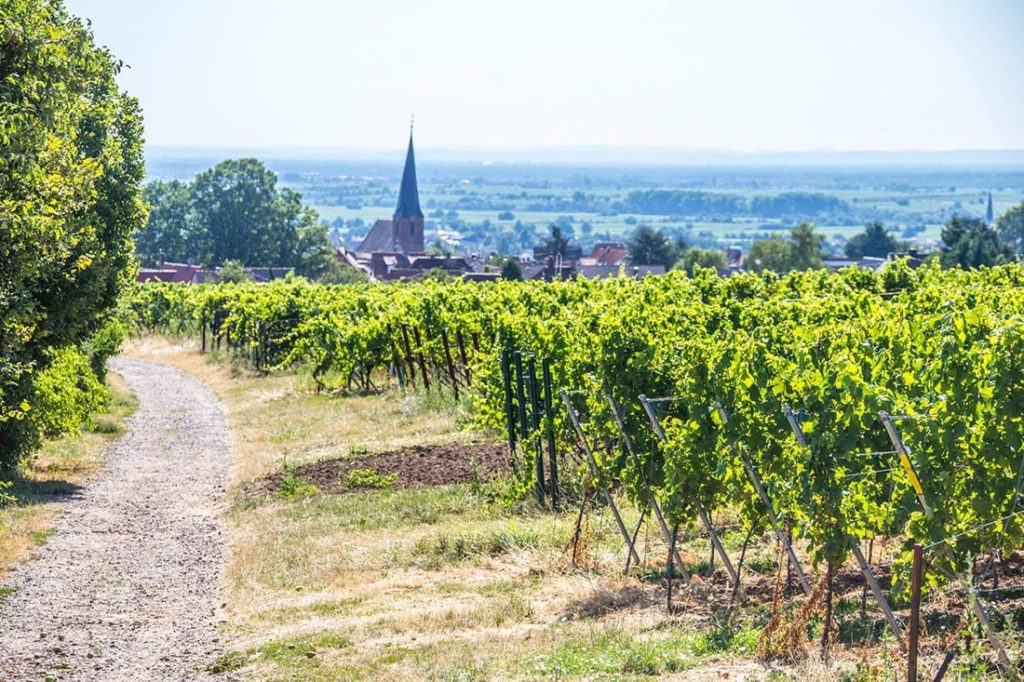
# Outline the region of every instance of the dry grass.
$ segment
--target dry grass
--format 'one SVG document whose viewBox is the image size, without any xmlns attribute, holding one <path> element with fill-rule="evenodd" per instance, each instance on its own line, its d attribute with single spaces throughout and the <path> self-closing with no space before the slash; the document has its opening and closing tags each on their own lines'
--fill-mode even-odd
<svg viewBox="0 0 1024 682">
<path fill-rule="evenodd" d="M 105 411 L 93 416 L 91 424 L 86 425 L 80 433 L 68 435 L 46 442 L 36 457 L 19 470 L 11 492 L 18 499 L 14 504 L 0 508 L 0 582 L 15 565 L 32 555 L 34 550 L 46 540 L 60 515 L 63 500 L 77 491 L 101 466 L 108 445 L 123 433 L 126 420 L 136 408 L 134 397 L 121 377 L 111 372 L 108 376 L 109 403 Z"/>
<path fill-rule="evenodd" d="M 334 680 L 634 679 L 832 679 L 858 664 L 851 654 L 830 669 L 806 663 L 771 669 L 755 661 L 757 635 L 767 615 L 757 608 L 725 627 L 713 620 L 709 603 L 685 594 L 677 595 L 678 616 L 665 613 L 665 593 L 658 581 L 621 576 L 625 550 L 608 513 L 593 513 L 586 530 L 588 562 L 584 570 L 570 567 L 564 549 L 572 534 L 574 511 L 559 515 L 528 509 L 509 510 L 472 485 L 334 495 L 311 494 L 253 500 L 239 494 L 242 485 L 281 466 L 359 452 L 377 452 L 417 443 L 442 443 L 475 437 L 460 428 L 460 408 L 444 409 L 418 395 L 316 396 L 301 376 L 259 376 L 225 361 L 199 355 L 192 344 L 147 338 L 130 345 L 128 354 L 173 364 L 205 381 L 223 400 L 233 443 L 232 485 L 234 504 L 228 514 L 229 550 L 224 589 L 228 653 L 221 669 L 242 669 L 250 679 Z M 651 526 L 639 538 L 647 574 L 656 574 L 664 562 L 665 546 Z M 691 565 L 707 558 L 706 540 L 683 542 L 681 552 Z M 626 510 L 627 524 L 636 523 L 636 511 Z M 742 538 L 726 537 L 731 550 Z"/>
</svg>

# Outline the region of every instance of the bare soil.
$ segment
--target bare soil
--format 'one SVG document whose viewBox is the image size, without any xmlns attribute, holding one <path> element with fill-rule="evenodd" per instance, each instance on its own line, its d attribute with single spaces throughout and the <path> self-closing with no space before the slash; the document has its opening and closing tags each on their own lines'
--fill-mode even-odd
<svg viewBox="0 0 1024 682">
<path fill-rule="evenodd" d="M 162 364 L 119 358 L 111 364 L 138 397 L 139 409 L 128 423 L 128 432 L 116 444 L 96 477 L 67 502 L 64 516 L 36 557 L 13 572 L 4 586 L 7 599 L 0 598 L 0 680 L 190 680 L 212 678 L 205 670 L 219 655 L 217 623 L 223 547 L 220 513 L 229 466 L 229 440 L 220 401 L 204 384 L 178 370 Z"/>
<path fill-rule="evenodd" d="M 476 442 L 435 445 L 417 445 L 379 454 L 326 459 L 264 476 L 246 487 L 246 494 L 255 497 L 276 493 L 281 490 L 286 476 L 294 476 L 317 487 L 321 493 L 336 494 L 354 492 L 366 492 L 366 488 L 353 488 L 347 485 L 348 474 L 355 470 L 370 470 L 382 476 L 396 475 L 392 488 L 410 488 L 492 480 L 508 473 L 508 447 L 503 443 Z"/>
</svg>

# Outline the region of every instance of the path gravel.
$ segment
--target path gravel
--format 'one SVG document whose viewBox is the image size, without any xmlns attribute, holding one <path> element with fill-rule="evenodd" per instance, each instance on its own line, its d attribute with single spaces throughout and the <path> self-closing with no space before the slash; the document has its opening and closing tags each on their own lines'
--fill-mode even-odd
<svg viewBox="0 0 1024 682">
<path fill-rule="evenodd" d="M 123 376 L 139 399 L 139 410 L 130 420 L 127 434 L 115 444 L 103 469 L 68 506 L 50 539 L 35 558 L 20 567 L 5 585 L 15 590 L 0 606 L 0 680 L 191 680 L 212 678 L 204 669 L 218 657 L 217 609 L 223 547 L 220 518 L 228 473 L 229 443 L 222 409 L 216 396 L 194 377 L 162 364 L 117 357 L 111 367 Z"/>
</svg>

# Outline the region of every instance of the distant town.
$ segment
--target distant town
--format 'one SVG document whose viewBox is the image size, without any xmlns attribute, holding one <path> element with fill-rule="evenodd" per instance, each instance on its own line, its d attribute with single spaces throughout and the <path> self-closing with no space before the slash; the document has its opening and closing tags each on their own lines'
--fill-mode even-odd
<svg viewBox="0 0 1024 682">
<path fill-rule="evenodd" d="M 620 200 L 605 188 L 623 184 L 622 179 L 602 178 L 600 169 L 578 179 L 558 178 L 569 172 L 555 165 L 544 179 L 520 183 L 530 190 L 490 194 L 498 200 L 486 200 L 464 188 L 475 182 L 460 180 L 458 189 L 435 189 L 439 195 L 455 194 L 458 206 L 477 212 L 494 211 L 495 218 L 467 224 L 453 206 L 432 198 L 429 219 L 421 205 L 413 138 L 411 131 L 396 194 L 378 186 L 377 207 L 390 195 L 396 208 L 389 219 L 344 192 L 354 184 L 345 175 L 326 182 L 318 173 L 272 172 L 255 159 L 225 162 L 197 176 L 192 185 L 206 181 L 220 191 L 246 191 L 246 182 L 271 186 L 268 201 L 285 206 L 291 217 L 264 228 L 253 223 L 280 210 L 246 206 L 236 216 L 194 205 L 211 192 L 173 180 L 150 183 L 151 223 L 136 239 L 142 265 L 137 280 L 199 283 L 238 279 L 262 282 L 297 274 L 327 282 L 398 281 L 430 276 L 478 281 L 659 276 L 671 269 L 711 268 L 724 278 L 744 271 L 861 268 L 876 270 L 895 259 L 917 268 L 932 257 L 949 266 L 975 267 L 1016 259 L 1021 210 L 1012 203 L 1024 194 L 1024 176 L 1013 167 L 982 170 L 857 170 L 816 176 L 813 170 L 775 169 L 767 182 L 750 169 L 682 171 L 690 187 L 718 178 L 747 191 L 667 188 L 633 190 Z M 346 210 L 377 214 L 372 221 L 336 217 L 331 220 L 304 205 L 294 185 L 315 196 L 318 211 Z M 935 186 L 959 180 L 968 184 L 994 182 L 1004 211 L 996 212 L 992 191 Z M 510 197 L 527 200 L 524 214 L 548 219 L 546 226 L 518 221 Z M 570 211 L 574 208 L 598 213 L 579 222 L 571 213 L 555 216 L 551 208 Z M 572 182 L 598 187 L 598 192 L 565 191 Z M 196 236 L 196 224 L 211 225 L 225 223 L 205 236 Z M 261 255 L 250 248 L 269 241 L 279 243 Z M 335 188 L 334 199 L 323 194 L 324 183 Z M 769 189 L 796 187 L 801 191 L 765 192 Z M 605 230 L 597 231 L 592 223 L 604 219 Z M 240 221 L 251 236 L 237 235 Z M 818 191 L 823 185 L 836 187 L 831 194 Z M 640 219 L 629 211 L 648 211 Z M 652 175 L 668 172 L 652 166 Z M 233 239 L 237 248 L 222 248 Z"/>
</svg>

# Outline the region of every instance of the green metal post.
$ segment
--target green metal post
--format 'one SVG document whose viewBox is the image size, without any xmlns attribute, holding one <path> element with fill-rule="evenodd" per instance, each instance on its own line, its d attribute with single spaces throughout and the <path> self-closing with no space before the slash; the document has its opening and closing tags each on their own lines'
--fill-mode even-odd
<svg viewBox="0 0 1024 682">
<path fill-rule="evenodd" d="M 542 360 L 542 371 L 544 387 L 544 408 L 547 424 L 548 458 L 550 482 L 550 491 L 552 506 L 555 511 L 559 511 L 557 450 L 555 439 L 552 388 L 552 377 L 549 357 Z"/>
<path fill-rule="evenodd" d="M 532 427 L 537 436 L 535 461 L 536 483 L 536 490 L 539 502 L 543 505 L 545 498 L 545 480 L 543 456 L 543 446 L 539 430 L 541 422 L 541 413 L 539 389 L 537 378 L 535 357 L 531 355 L 528 359 L 527 367 L 529 396 L 532 415 Z"/>
<path fill-rule="evenodd" d="M 511 372 L 511 364 L 510 351 L 504 348 L 501 352 L 501 366 L 503 377 L 503 382 L 505 401 L 505 409 L 507 424 L 510 461 L 514 462 L 516 438 L 516 422 L 513 404 Z"/>
</svg>

